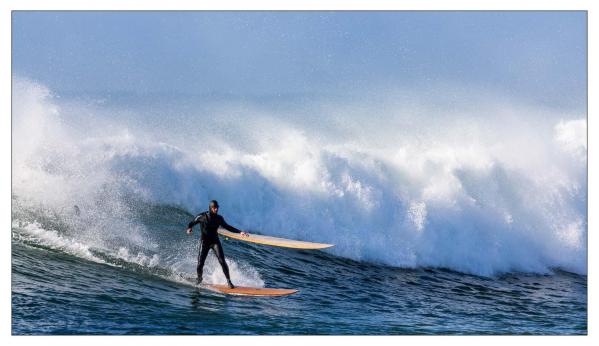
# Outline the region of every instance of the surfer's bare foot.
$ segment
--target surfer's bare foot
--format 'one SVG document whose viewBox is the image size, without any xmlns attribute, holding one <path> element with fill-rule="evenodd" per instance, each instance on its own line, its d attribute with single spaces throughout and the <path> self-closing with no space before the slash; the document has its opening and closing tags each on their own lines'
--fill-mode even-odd
<svg viewBox="0 0 599 346">
<path fill-rule="evenodd" d="M 196 280 L 196 285 L 202 284 L 201 283 L 203 279 L 202 277 L 198 277 Z"/>
<path fill-rule="evenodd" d="M 228 279 L 228 284 L 229 288 L 234 289 L 235 287 L 231 281 L 229 280 Z"/>
</svg>

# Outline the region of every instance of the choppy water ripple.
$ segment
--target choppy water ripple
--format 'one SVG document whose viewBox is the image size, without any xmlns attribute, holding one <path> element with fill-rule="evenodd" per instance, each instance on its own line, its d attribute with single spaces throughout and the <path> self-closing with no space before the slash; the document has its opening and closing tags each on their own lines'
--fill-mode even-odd
<svg viewBox="0 0 599 346">
<path fill-rule="evenodd" d="M 43 246 L 34 246 L 13 240 L 12 304 L 14 334 L 293 334 L 586 334 L 586 277 L 559 271 L 551 275 L 511 274 L 493 278 L 472 276 L 441 269 L 409 270 L 352 261 L 325 253 L 262 247 L 235 241 L 225 241 L 225 248 L 231 258 L 243 258 L 259 269 L 266 287 L 297 287 L 301 293 L 282 298 L 229 297 L 197 289 L 190 284 L 166 279 L 159 269 L 135 265 L 98 263 Z"/>
</svg>

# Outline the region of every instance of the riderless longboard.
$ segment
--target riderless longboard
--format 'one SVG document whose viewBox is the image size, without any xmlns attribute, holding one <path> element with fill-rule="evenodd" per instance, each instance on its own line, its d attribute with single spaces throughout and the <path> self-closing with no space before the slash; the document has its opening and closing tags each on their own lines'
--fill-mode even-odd
<svg viewBox="0 0 599 346">
<path fill-rule="evenodd" d="M 238 233 L 231 232 L 221 228 L 218 228 L 218 233 L 224 236 L 235 239 L 253 243 L 282 247 L 301 249 L 323 249 L 328 248 L 334 246 L 333 244 L 329 244 L 309 242 L 287 239 L 268 236 L 262 235 L 251 234 L 247 237 L 242 235 Z"/>
<path fill-rule="evenodd" d="M 238 286 L 232 289 L 227 286 L 229 285 L 209 284 L 203 284 L 199 287 L 225 294 L 231 295 L 248 296 L 269 297 L 284 296 L 293 294 L 298 292 L 298 290 L 292 289 L 261 288 L 244 287 Z"/>
</svg>

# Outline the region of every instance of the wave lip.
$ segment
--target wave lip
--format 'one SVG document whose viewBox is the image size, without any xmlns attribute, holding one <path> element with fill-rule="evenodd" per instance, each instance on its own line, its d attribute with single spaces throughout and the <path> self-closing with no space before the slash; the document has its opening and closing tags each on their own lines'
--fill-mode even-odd
<svg viewBox="0 0 599 346">
<path fill-rule="evenodd" d="M 90 250 L 89 246 L 78 241 L 61 236 L 57 231 L 48 231 L 42 228 L 40 224 L 35 223 L 18 226 L 13 223 L 13 238 L 26 242 L 42 245 L 92 261 L 100 263 L 105 263 L 105 261 L 93 254 Z M 14 230 L 17 226 L 19 231 L 15 232 Z"/>
<path fill-rule="evenodd" d="M 360 100 L 312 106 L 294 106 L 284 110 L 232 105 L 220 99 L 208 112 L 159 108 L 142 116 L 143 123 L 133 126 L 129 121 L 145 111 L 132 106 L 104 107 L 55 98 L 45 86 L 16 77 L 13 87 L 13 193 L 20 199 L 57 211 L 71 210 L 76 204 L 87 224 L 93 225 L 94 234 L 74 235 L 75 241 L 92 238 L 104 245 L 128 249 L 130 244 L 154 249 L 147 222 L 134 211 L 140 203 L 179 207 L 192 214 L 204 210 L 209 199 L 219 199 L 225 219 L 240 228 L 280 237 L 336 244 L 330 251 L 339 256 L 403 267 L 442 267 L 479 275 L 491 275 L 513 271 L 549 273 L 554 267 L 586 275 L 587 232 L 586 121 L 583 117 L 528 105 L 487 103 L 482 99 L 471 99 L 481 107 L 435 104 L 434 108 L 427 106 L 427 96 L 404 96 L 410 102 L 379 105 Z M 169 115 L 177 113 L 179 121 L 164 125 Z M 316 108 L 321 111 L 316 121 L 306 114 Z M 190 220 L 168 220 L 182 226 Z M 150 266 L 152 257 L 138 260 Z M 240 121 L 240 111 L 249 121 Z M 169 254 L 160 254 L 159 262 Z"/>
</svg>

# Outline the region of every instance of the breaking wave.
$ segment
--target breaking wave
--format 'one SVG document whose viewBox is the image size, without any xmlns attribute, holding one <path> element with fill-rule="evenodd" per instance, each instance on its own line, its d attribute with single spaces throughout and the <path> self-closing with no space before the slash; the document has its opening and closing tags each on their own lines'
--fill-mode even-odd
<svg viewBox="0 0 599 346">
<path fill-rule="evenodd" d="M 148 100 L 146 105 L 60 98 L 43 85 L 22 77 L 13 77 L 12 123 L 13 233 L 35 237 L 90 259 L 97 257 L 89 247 L 107 249 L 113 256 L 148 267 L 167 267 L 193 274 L 196 246 L 189 238 L 166 239 L 156 236 L 155 228 L 183 228 L 192 214 L 205 210 L 208 199 L 218 199 L 226 221 L 243 229 L 276 236 L 336 244 L 331 253 L 357 260 L 402 267 L 441 267 L 478 275 L 493 275 L 513 271 L 547 273 L 556 268 L 582 274 L 587 272 L 587 156 L 585 115 L 456 91 L 435 93 L 399 90 L 344 100 L 299 100 L 277 103 L 216 99 L 182 102 Z M 233 279 L 258 285 L 262 282 L 256 271 L 231 258 Z M 173 207 L 173 214 L 147 215 L 152 206 Z M 221 280 L 217 263 L 209 263 L 215 281 Z"/>
</svg>

